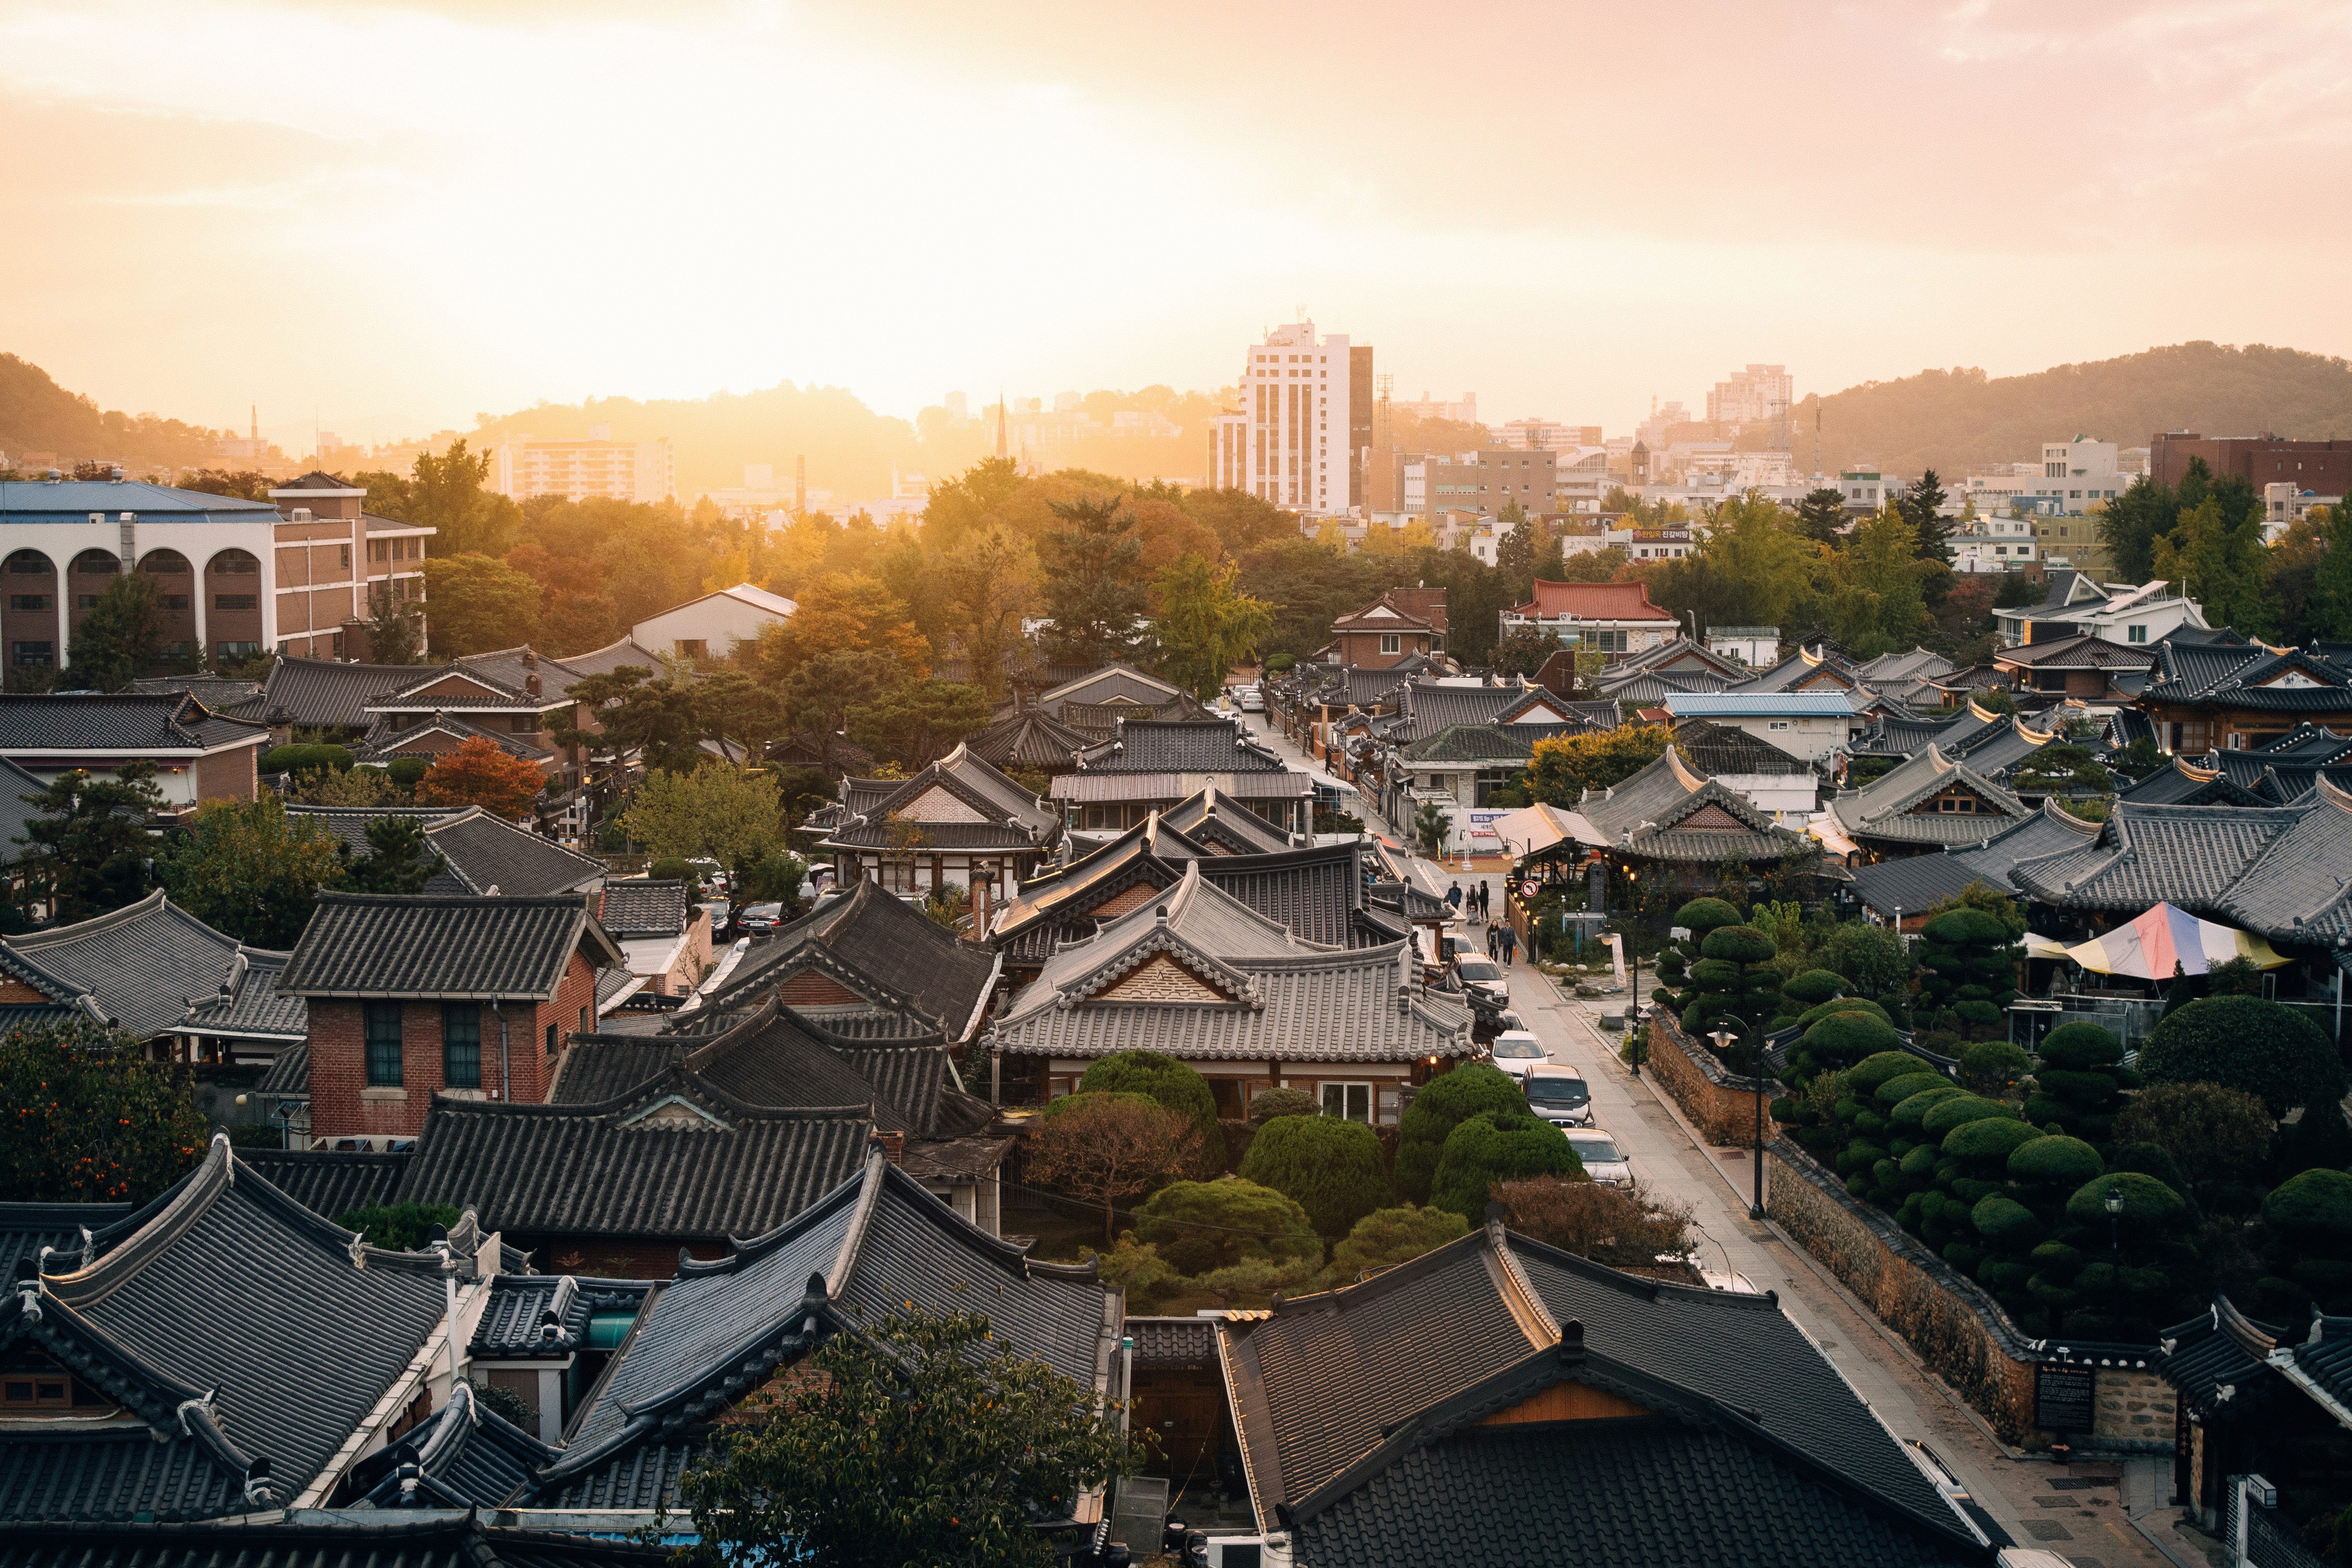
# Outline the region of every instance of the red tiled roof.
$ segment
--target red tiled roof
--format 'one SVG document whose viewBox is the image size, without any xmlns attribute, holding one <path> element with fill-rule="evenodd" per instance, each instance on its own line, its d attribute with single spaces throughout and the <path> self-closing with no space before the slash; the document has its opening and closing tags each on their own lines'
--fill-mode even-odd
<svg viewBox="0 0 2352 1568">
<path fill-rule="evenodd" d="M 1534 584 L 1534 601 L 1514 607 L 1513 614 L 1530 615 L 1548 619 L 1570 615 L 1584 620 L 1654 621 L 1672 622 L 1675 617 L 1649 600 L 1646 584 L 1640 582 L 1591 583 L 1563 583 L 1538 579 Z"/>
</svg>

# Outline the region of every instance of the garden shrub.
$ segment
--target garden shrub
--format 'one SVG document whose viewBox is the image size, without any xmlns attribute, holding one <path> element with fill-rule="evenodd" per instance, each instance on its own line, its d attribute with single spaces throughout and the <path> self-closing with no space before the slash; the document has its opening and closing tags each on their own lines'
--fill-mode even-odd
<svg viewBox="0 0 2352 1568">
<path fill-rule="evenodd" d="M 1976 1091 L 1996 1099 L 2003 1096 L 2024 1078 L 2030 1068 L 2030 1058 L 2021 1048 L 2005 1040 L 1984 1041 L 1969 1047 L 1960 1055 L 1959 1068 L 1963 1081 Z"/>
<path fill-rule="evenodd" d="M 1893 931 L 1859 921 L 1841 924 L 1820 951 L 1822 966 L 1846 978 L 1850 989 L 1856 996 L 1880 996 L 1906 987 L 1914 967 L 1910 953 Z"/>
<path fill-rule="evenodd" d="M 396 757 L 389 763 L 385 770 L 394 784 L 404 790 L 412 791 L 430 770 L 432 764 L 428 759 L 420 757 Z"/>
<path fill-rule="evenodd" d="M 1252 1260 L 1278 1261 L 1321 1257 L 1322 1244 L 1300 1205 L 1283 1194 L 1236 1177 L 1207 1182 L 1177 1182 L 1154 1194 L 1137 1211 L 1135 1235 L 1181 1274 L 1198 1275 Z"/>
<path fill-rule="evenodd" d="M 2130 1077 L 2118 1066 L 2122 1054 L 2121 1043 L 2107 1030 L 2087 1022 L 2062 1024 L 2041 1041 L 2032 1092 L 2025 1102 L 2027 1118 L 2043 1125 L 2054 1123 L 2070 1132 L 2103 1141 L 2111 1131 L 2120 1089 L 2129 1086 Z"/>
<path fill-rule="evenodd" d="M 1939 1083 L 1938 1087 L 1919 1091 L 1896 1103 L 1889 1114 L 1890 1123 L 1895 1127 L 1916 1131 L 1921 1130 L 1923 1119 L 1929 1109 L 1948 1100 L 1965 1096 L 1967 1091 L 1948 1083 Z"/>
<path fill-rule="evenodd" d="M 1333 1248 L 1332 1266 L 1341 1283 L 1364 1270 L 1381 1268 L 1407 1261 L 1465 1234 L 1469 1224 L 1461 1216 L 1443 1209 L 1408 1205 L 1379 1209 L 1362 1217 Z"/>
<path fill-rule="evenodd" d="M 353 1210 L 335 1216 L 334 1224 L 345 1229 L 360 1232 L 367 1245 L 392 1251 L 421 1251 L 429 1244 L 433 1228 L 437 1226 L 446 1231 L 460 1221 L 461 1212 L 453 1206 L 409 1201 Z"/>
<path fill-rule="evenodd" d="M 1469 1063 L 1455 1067 L 1423 1085 L 1400 1120 L 1393 1171 L 1395 1189 L 1400 1198 L 1427 1204 L 1444 1142 L 1464 1119 L 1486 1111 L 1527 1111 L 1523 1089 L 1507 1074 L 1488 1063 Z"/>
<path fill-rule="evenodd" d="M 1824 1019 L 1840 1014 L 1853 1013 L 1873 1016 L 1892 1026 L 1888 1013 L 1877 1003 L 1863 997 L 1845 997 L 1812 1007 L 1797 1016 L 1798 1026 L 1808 1028 Z"/>
<path fill-rule="evenodd" d="M 2000 1118 L 1986 1118 L 1967 1121 L 1949 1130 L 1939 1146 L 1944 1154 L 1959 1160 L 1973 1172 L 1985 1176 L 2005 1175 L 2010 1156 L 2021 1146 L 2046 1135 L 2024 1121 Z"/>
<path fill-rule="evenodd" d="M 2318 1169 L 2303 1172 L 2282 1183 L 2264 1198 L 2261 1211 L 2263 1221 L 2300 1247 L 2322 1247 L 2342 1251 L 2352 1248 L 2352 1175 L 2337 1170 Z"/>
<path fill-rule="evenodd" d="M 1283 1086 L 1262 1090 L 1250 1098 L 1247 1108 L 1247 1120 L 1254 1123 L 1265 1123 L 1278 1117 L 1294 1116 L 1319 1116 L 1320 1104 L 1312 1092 L 1302 1089 Z"/>
<path fill-rule="evenodd" d="M 2124 1202 L 2121 1224 L 2150 1230 L 2182 1219 L 2188 1212 L 2186 1201 L 2168 1184 L 2139 1173 L 2116 1170 L 2084 1182 L 2069 1198 L 2063 1210 L 2067 1218 L 2084 1226 L 2104 1226 L 2109 1221 L 2105 1198 L 2111 1191 L 2121 1193 Z"/>
<path fill-rule="evenodd" d="M 1873 1099 L 1891 1110 L 1911 1095 L 1939 1088 L 1955 1087 L 1940 1073 L 1920 1068 L 1882 1083 Z M 1911 1058 L 1916 1068 L 1918 1059 Z"/>
<path fill-rule="evenodd" d="M 274 747 L 262 755 L 258 767 L 263 775 L 285 773 L 342 772 L 350 769 L 353 763 L 351 752 L 343 746 L 327 743 L 294 743 Z"/>
<path fill-rule="evenodd" d="M 1242 1163 L 1239 1176 L 1282 1193 L 1299 1203 L 1318 1234 L 1336 1237 L 1345 1236 L 1362 1217 L 1393 1205 L 1393 1194 L 1376 1131 L 1365 1123 L 1337 1117 L 1283 1116 L 1268 1122 L 1258 1131 Z"/>
<path fill-rule="evenodd" d="M 1939 1141 L 1955 1129 L 1968 1122 L 1996 1118 L 2015 1119 L 2018 1114 L 2015 1110 L 2000 1102 L 1964 1093 L 1939 1101 L 1925 1110 L 1918 1123 L 1927 1138 Z"/>
<path fill-rule="evenodd" d="M 1802 1038 L 1802 1047 L 1817 1065 L 1838 1069 L 1855 1066 L 1868 1057 L 1891 1051 L 1900 1045 L 1893 1027 L 1880 1018 L 1863 1013 L 1848 1011 L 1832 1014 L 1808 1027 Z"/>
<path fill-rule="evenodd" d="M 1845 1079 L 1857 1094 L 1873 1094 L 1885 1083 L 1902 1076 L 1919 1073 L 1926 1066 L 1919 1058 L 1901 1050 L 1887 1050 L 1867 1057 L 1845 1072 Z"/>
<path fill-rule="evenodd" d="M 2200 1202 L 2210 1207 L 2223 1186 L 2248 1184 L 2259 1176 L 2270 1153 L 2275 1121 L 2260 1097 L 2211 1083 L 2168 1083 L 2154 1085 L 2135 1095 L 2116 1119 L 2112 1133 L 2118 1142 L 2153 1142 L 2164 1147 L 2191 1183 Z M 2352 1163 L 2352 1152 L 2342 1159 L 2312 1162 L 2339 1166 Z"/>
<path fill-rule="evenodd" d="M 1482 1223 L 1491 1190 L 1497 1182 L 1538 1175 L 1580 1176 L 1582 1165 L 1563 1132 L 1523 1110 L 1482 1111 L 1463 1121 L 1447 1134 L 1432 1184 L 1432 1205 L 1450 1210 L 1474 1225 Z"/>
<path fill-rule="evenodd" d="M 2348 1127 L 2340 1103 L 2331 1102 L 2307 1106 L 2298 1122 L 2280 1129 L 2279 1175 L 2283 1178 L 2308 1170 L 2324 1167 L 2340 1169 L 2352 1164 L 2352 1127 Z"/>
<path fill-rule="evenodd" d="M 1077 1085 L 1079 1091 L 1140 1093 L 1186 1118 L 1201 1137 L 1201 1147 L 1195 1158 L 1193 1174 L 1197 1180 L 1213 1180 L 1227 1169 L 1227 1151 L 1212 1089 L 1203 1077 L 1189 1065 L 1160 1053 L 1135 1050 L 1100 1058 L 1089 1066 Z"/>
<path fill-rule="evenodd" d="M 2020 1145 L 2009 1157 L 2006 1169 L 2012 1181 L 2033 1186 L 2069 1192 L 2105 1171 L 2104 1162 L 2094 1146 L 2074 1138 L 2060 1135 L 2046 1135 Z"/>
<path fill-rule="evenodd" d="M 2148 1083 L 2211 1082 L 2259 1095 L 2276 1116 L 2294 1108 L 2341 1100 L 2346 1092 L 2345 1069 L 2328 1036 L 2297 1011 L 2279 1004 L 2244 996 L 2224 996 L 2193 1002 L 2161 1020 L 2141 1050 L 2137 1066 Z"/>
<path fill-rule="evenodd" d="M 1781 988 L 1782 994 L 1790 1001 L 1807 1008 L 1812 1007 L 1844 995 L 1848 986 L 1843 976 L 1828 970 L 1813 969 L 1799 973 L 1784 983 Z"/>
</svg>

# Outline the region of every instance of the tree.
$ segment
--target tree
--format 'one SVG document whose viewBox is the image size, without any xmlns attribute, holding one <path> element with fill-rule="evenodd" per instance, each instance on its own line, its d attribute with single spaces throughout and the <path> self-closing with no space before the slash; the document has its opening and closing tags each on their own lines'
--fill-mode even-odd
<svg viewBox="0 0 2352 1568">
<path fill-rule="evenodd" d="M 1202 1277 L 1253 1262 L 1276 1264 L 1321 1258 L 1323 1245 L 1298 1203 L 1277 1192 L 1244 1180 L 1230 1179 L 1206 1183 L 1179 1181 L 1154 1193 L 1137 1213 L 1135 1235 L 1182 1274 Z"/>
<path fill-rule="evenodd" d="M 1333 1248 L 1333 1269 L 1344 1278 L 1403 1263 L 1467 1234 L 1467 1221 L 1448 1210 L 1408 1205 L 1377 1210 L 1362 1217 Z"/>
<path fill-rule="evenodd" d="M 1481 1224 L 1495 1184 L 1512 1179 L 1542 1175 L 1576 1177 L 1582 1174 L 1582 1163 L 1561 1130 L 1525 1110 L 1486 1110 L 1464 1120 L 1447 1134 L 1432 1184 L 1431 1204 Z"/>
<path fill-rule="evenodd" d="M 1556 639 L 1535 626 L 1523 624 L 1514 627 L 1497 641 L 1489 662 L 1496 675 L 1534 677 L 1561 646 Z"/>
<path fill-rule="evenodd" d="M 1270 1121 L 1259 1131 L 1242 1161 L 1239 1176 L 1279 1191 L 1299 1202 L 1318 1235 L 1344 1237 L 1363 1217 L 1394 1202 L 1377 1133 L 1367 1124 L 1340 1118 L 1293 1116 Z"/>
<path fill-rule="evenodd" d="M 2266 635 L 2273 629 L 2273 609 L 2267 590 L 2271 563 L 2259 511 L 2235 522 L 2226 516 L 2222 499 L 2216 494 L 2181 513 L 2168 534 L 2155 542 L 2153 573 L 2201 602 L 2210 625 L 2235 627 L 2250 635 Z"/>
<path fill-rule="evenodd" d="M 2121 495 L 2107 500 L 2095 523 L 2099 537 L 2107 547 L 2120 581 L 2144 583 L 2155 574 L 2155 544 L 2171 531 L 2180 509 L 2173 489 L 2143 473 Z"/>
<path fill-rule="evenodd" d="M 393 1251 L 423 1251 L 431 1244 L 433 1228 L 439 1226 L 445 1233 L 462 1220 L 461 1211 L 453 1206 L 411 1201 L 355 1209 L 334 1216 L 334 1225 L 360 1233 L 367 1245 Z"/>
<path fill-rule="evenodd" d="M 132 680 L 144 678 L 160 659 L 166 626 L 155 579 L 142 571 L 115 574 L 71 636 L 69 676 L 73 683 L 108 691 L 117 690 Z"/>
<path fill-rule="evenodd" d="M 1269 605 L 1237 589 L 1238 567 L 1187 552 L 1154 579 L 1160 606 L 1153 626 L 1164 672 L 1202 702 L 1211 701 L 1223 688 L 1234 665 L 1241 662 L 1272 625 L 1273 612 Z"/>
<path fill-rule="evenodd" d="M 1046 1567 L 1055 1562 L 1055 1539 L 1034 1521 L 1068 1517 L 1079 1494 L 1132 1473 L 1148 1448 L 1129 1441 L 1091 1388 L 996 1337 L 990 1318 L 971 1311 L 936 1315 L 914 1308 L 831 1337 L 806 1360 L 808 1372 L 752 1396 L 712 1458 L 688 1473 L 680 1488 L 709 1563 L 806 1561 L 830 1568 L 898 1568 L 913 1563 Z"/>
<path fill-rule="evenodd" d="M 1095 665 L 1131 657 L 1147 605 L 1142 582 L 1142 541 L 1136 535 L 1134 513 L 1123 505 L 1122 495 L 1087 494 L 1073 501 L 1047 503 L 1062 526 L 1049 530 L 1041 538 L 1038 550 L 1044 612 L 1052 624 L 1047 635 L 1048 648 L 1057 658 Z"/>
<path fill-rule="evenodd" d="M 1663 755 L 1672 740 L 1672 731 L 1663 725 L 1625 724 L 1601 733 L 1543 738 L 1535 742 L 1528 778 L 1528 791 L 1537 802 L 1557 805 L 1575 806 L 1586 790 L 1604 789 L 1625 780 Z"/>
<path fill-rule="evenodd" d="M 1859 921 L 1839 925 L 1821 952 L 1822 966 L 1846 978 L 1856 995 L 1881 996 L 1907 985 L 1914 966 L 1906 948 L 1893 931 Z"/>
<path fill-rule="evenodd" d="M 850 738 L 877 755 L 895 761 L 910 773 L 928 765 L 950 751 L 956 744 L 988 727 L 994 711 L 984 690 L 977 686 L 930 679 L 890 688 L 849 711 Z"/>
<path fill-rule="evenodd" d="M 846 730 L 852 710 L 873 703 L 907 682 L 905 670 L 892 655 L 866 649 L 833 649 L 819 654 L 796 666 L 777 688 L 779 698 L 795 730 L 818 736 L 820 756 L 829 767 L 833 742 Z"/>
<path fill-rule="evenodd" d="M 1199 1140 L 1193 1165 L 1186 1173 L 1201 1180 L 1213 1180 L 1225 1170 L 1227 1152 L 1213 1090 L 1205 1078 L 1186 1063 L 1157 1051 L 1137 1050 L 1106 1056 L 1092 1062 L 1079 1080 L 1078 1092 L 1139 1093 L 1184 1118 Z"/>
<path fill-rule="evenodd" d="M 265 949 L 291 950 L 308 921 L 320 889 L 340 879 L 339 838 L 312 817 L 289 817 L 279 796 L 267 791 L 252 801 L 217 801 L 201 806 L 189 828 L 176 838 L 157 868 L 173 898 L 199 919 L 243 942 Z"/>
<path fill-rule="evenodd" d="M 422 824 L 413 816 L 383 816 L 368 822 L 362 833 L 367 851 L 356 854 L 347 841 L 338 839 L 339 885 L 354 892 L 375 894 L 413 894 L 421 892 L 446 863 L 429 845 Z"/>
<path fill-rule="evenodd" d="M 742 671 L 719 670 L 692 686 L 692 710 L 703 737 L 733 748 L 748 758 L 757 758 L 768 743 L 785 731 L 786 718 L 782 703 L 773 692 L 757 685 Z"/>
<path fill-rule="evenodd" d="M 658 773 L 646 775 L 622 819 L 626 832 L 656 857 L 709 858 L 726 866 L 744 865 L 782 847 L 782 805 L 779 784 L 771 774 L 715 762 L 688 773 Z"/>
<path fill-rule="evenodd" d="M 808 868 L 805 860 L 779 847 L 770 847 L 750 859 L 737 863 L 734 868 L 739 874 L 734 885 L 735 903 L 776 902 L 791 910 L 798 902 Z"/>
<path fill-rule="evenodd" d="M 430 617 L 436 644 L 444 654 L 461 656 L 530 643 L 539 636 L 541 586 L 525 574 L 491 556 L 474 552 L 429 556 L 425 563 Z"/>
<path fill-rule="evenodd" d="M 835 649 L 866 650 L 888 655 L 912 675 L 923 675 L 931 668 L 931 648 L 911 616 L 908 605 L 882 580 L 866 573 L 826 572 L 800 589 L 794 613 L 785 624 L 765 627 L 743 660 L 772 688 L 778 687 L 803 663 Z"/>
<path fill-rule="evenodd" d="M 2326 509 L 2324 522 L 2325 549 L 2315 569 L 2309 609 L 2310 628 L 2314 636 L 2333 640 L 2352 639 L 2352 503 L 2340 502 Z"/>
<path fill-rule="evenodd" d="M 537 763 L 508 753 L 487 737 L 474 735 L 435 760 L 414 791 L 418 804 L 458 809 L 476 805 L 510 822 L 524 816 L 543 788 L 546 777 Z"/>
<path fill-rule="evenodd" d="M 1948 540 L 1949 529 L 1938 513 L 1948 496 L 1935 470 L 1931 467 L 1904 490 L 1895 505 L 1914 531 L 1916 554 L 1920 560 L 1938 562 L 1948 565 L 1955 559 Z"/>
<path fill-rule="evenodd" d="M 1845 499 L 1843 492 L 1832 487 L 1821 487 L 1811 491 L 1800 501 L 1796 510 L 1798 531 L 1804 537 L 1821 545 L 1834 548 L 1840 543 L 1844 521 Z"/>
<path fill-rule="evenodd" d="M 1244 489 L 1228 488 L 1219 489 L 1199 489 L 1184 491 L 1179 503 L 1187 513 L 1211 527 L 1226 552 L 1234 557 L 1277 539 L 1297 536 L 1296 521 L 1275 505 Z"/>
<path fill-rule="evenodd" d="M 148 1062 L 138 1040 L 89 1020 L 0 1033 L 0 1100 L 12 1112 L 0 1124 L 0 1200 L 11 1202 L 144 1202 L 164 1189 L 203 1157 L 207 1125 L 191 1101 L 189 1071 L 183 1066 Z"/>
<path fill-rule="evenodd" d="M 1534 1240 L 1613 1268 L 1654 1269 L 1662 1258 L 1691 1256 L 1696 1249 L 1689 1205 L 1653 1199 L 1635 1191 L 1586 1181 L 1538 1176 L 1499 1183 L 1494 1196 L 1505 1205 L 1507 1227 Z"/>
<path fill-rule="evenodd" d="M 1140 1094 L 1085 1091 L 1052 1102 L 1026 1152 L 1026 1170 L 1034 1182 L 1101 1209 L 1106 1247 L 1114 1242 L 1117 1208 L 1183 1174 L 1196 1162 L 1201 1143 L 1199 1134 L 1185 1117 Z"/>
<path fill-rule="evenodd" d="M 1413 830 L 1422 856 L 1434 859 L 1443 855 L 1450 830 L 1450 821 L 1445 812 L 1433 801 L 1423 801 L 1416 809 L 1412 821 Z"/>
<path fill-rule="evenodd" d="M 646 769 L 672 773 L 691 772 L 709 758 L 699 745 L 710 725 L 696 683 L 664 675 L 657 679 L 650 667 L 622 664 L 610 671 L 583 678 L 573 684 L 567 695 L 594 716 L 596 731 L 568 724 L 555 730 L 555 740 L 562 746 L 637 752 Z M 749 680 L 738 673 L 735 679 L 748 688 Z"/>
<path fill-rule="evenodd" d="M 1003 697 L 1006 685 L 1005 659 L 1018 640 L 1022 615 L 1029 604 L 1035 564 L 1034 552 L 1025 542 L 1004 527 L 993 525 L 971 534 L 940 559 L 940 571 L 946 586 L 945 599 L 950 616 L 952 647 L 964 658 L 971 681 L 986 691 L 992 702 Z"/>
<path fill-rule="evenodd" d="M 26 797 L 38 814 L 27 821 L 22 843 L 29 848 L 18 862 L 20 900 L 47 903 L 51 920 L 60 925 L 79 921 L 136 901 L 151 891 L 155 845 L 146 821 L 165 804 L 153 781 L 158 770 L 153 763 L 133 761 L 109 776 L 77 771 L 58 775 L 39 795 Z"/>
<path fill-rule="evenodd" d="M 2157 1083 L 2134 1095 L 2115 1120 L 2114 1135 L 2118 1144 L 2149 1142 L 2163 1148 L 2182 1171 L 2194 1195 L 2206 1198 L 2221 1184 L 2256 1180 L 2269 1152 L 2274 1122 L 2263 1100 L 2252 1093 L 2210 1082 Z"/>
<path fill-rule="evenodd" d="M 368 601 L 369 616 L 366 621 L 369 662 L 384 665 L 412 666 L 422 661 L 425 631 L 425 616 L 419 603 L 395 596 L 390 583 L 383 583 L 371 589 Z"/>
<path fill-rule="evenodd" d="M 1527 1102 L 1523 1089 L 1509 1075 L 1487 1063 L 1467 1063 L 1433 1079 L 1421 1089 L 1400 1120 L 1393 1173 L 1398 1195 L 1412 1202 L 1430 1202 L 1431 1186 L 1445 1141 L 1454 1128 L 1470 1116 L 1487 1111 L 1526 1112 Z"/>
<path fill-rule="evenodd" d="M 475 552 L 495 552 L 505 547 L 504 536 L 520 519 L 520 511 L 510 500 L 485 489 L 492 461 L 489 453 L 471 454 L 461 437 L 438 457 L 427 451 L 417 456 L 409 479 L 402 483 L 398 498 L 388 513 L 415 526 L 436 528 L 436 547 L 453 555 Z M 391 476 L 362 476 L 374 479 Z"/>
<path fill-rule="evenodd" d="M 1890 506 L 1857 523 L 1844 548 L 1824 558 L 1826 606 L 1831 629 L 1840 641 L 1858 656 L 1872 657 L 1913 644 L 1927 616 L 1923 581 L 1937 566 L 1919 559 L 1917 531 L 1899 510 Z"/>
<path fill-rule="evenodd" d="M 2242 1090 L 2262 1098 L 2274 1115 L 2341 1099 L 2346 1091 L 2345 1069 L 2328 1036 L 2302 1014 L 2281 1004 L 2240 995 L 2196 1001 L 2162 1018 L 2140 1051 L 2137 1069 L 2150 1085 L 2206 1081 Z"/>
</svg>

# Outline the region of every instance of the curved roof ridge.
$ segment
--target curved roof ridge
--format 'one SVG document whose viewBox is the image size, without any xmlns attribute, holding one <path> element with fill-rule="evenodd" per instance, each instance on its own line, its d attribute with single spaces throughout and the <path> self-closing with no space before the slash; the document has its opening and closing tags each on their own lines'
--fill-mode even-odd
<svg viewBox="0 0 2352 1568">
<path fill-rule="evenodd" d="M 2352 793 L 2330 781 L 2324 768 L 2314 775 L 2314 786 L 2319 801 L 2335 809 L 2352 815 Z"/>
</svg>

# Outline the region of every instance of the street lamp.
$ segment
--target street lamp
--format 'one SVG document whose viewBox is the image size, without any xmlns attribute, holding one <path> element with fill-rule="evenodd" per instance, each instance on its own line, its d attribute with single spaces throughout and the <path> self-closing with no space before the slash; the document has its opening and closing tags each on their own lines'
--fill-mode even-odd
<svg viewBox="0 0 2352 1568">
<path fill-rule="evenodd" d="M 2110 1186 L 2104 1197 L 2104 1206 L 2110 1218 L 2111 1231 L 2111 1267 L 2113 1274 L 2114 1312 L 2113 1316 L 2114 1338 L 2120 1342 L 2123 1308 L 2123 1290 L 2119 1226 L 2126 1205 L 2124 1194 L 2118 1184 Z"/>
<path fill-rule="evenodd" d="M 1751 1205 L 1751 1218 L 1761 1220 L 1764 1216 L 1764 1083 L 1760 1031 L 1745 1020 L 1735 1018 L 1729 1021 L 1741 1024 L 1740 1031 L 1719 1027 L 1709 1036 L 1727 1055 L 1731 1042 L 1742 1038 L 1742 1030 L 1754 1034 L 1748 1067 L 1754 1089 L 1755 1120 L 1754 1126 L 1754 1194 Z"/>
</svg>

